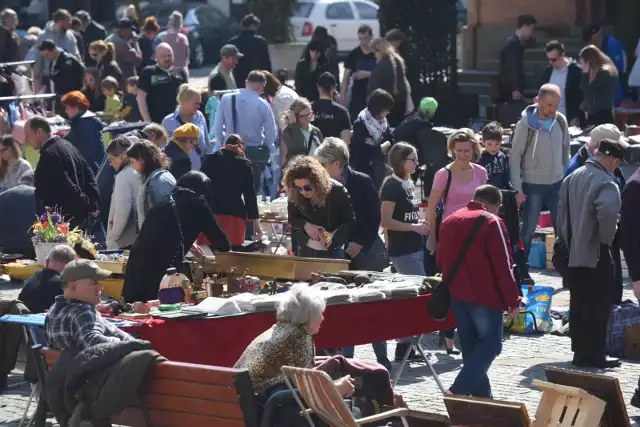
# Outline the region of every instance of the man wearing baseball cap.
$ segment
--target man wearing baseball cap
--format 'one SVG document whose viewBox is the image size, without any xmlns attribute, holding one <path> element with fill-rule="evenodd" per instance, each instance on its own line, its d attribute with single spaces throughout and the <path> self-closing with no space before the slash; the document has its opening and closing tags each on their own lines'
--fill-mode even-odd
<svg viewBox="0 0 640 427">
<path fill-rule="evenodd" d="M 109 277 L 111 273 L 100 268 L 95 262 L 85 259 L 70 261 L 63 270 L 61 276 L 64 294 L 57 297 L 46 316 L 45 325 L 45 332 L 49 347 L 62 351 L 72 347 L 80 351 L 100 343 L 127 341 L 133 339 L 130 335 L 122 331 L 104 319 L 94 307 L 100 302 L 103 288 L 100 281 Z"/>
<path fill-rule="evenodd" d="M 212 97 L 215 93 L 215 91 L 226 90 L 234 90 L 238 88 L 234 75 L 234 69 L 238 66 L 239 60 L 244 57 L 244 56 L 234 44 L 227 44 L 222 47 L 220 51 L 220 61 L 217 66 L 213 69 L 209 76 L 209 90 Z"/>
<path fill-rule="evenodd" d="M 614 266 L 610 250 L 617 230 L 621 203 L 620 188 L 613 175 L 624 159 L 626 147 L 621 141 L 603 139 L 593 157 L 586 161 L 584 166 L 579 168 L 563 181 L 560 192 L 557 225 L 558 236 L 569 249 L 568 272 L 563 278 L 569 286 L 570 292 L 571 330 L 572 349 L 574 353 L 573 364 L 579 367 L 610 368 L 620 366 L 620 362 L 616 359 L 607 358 L 605 354 L 605 344 L 614 286 Z"/>
</svg>

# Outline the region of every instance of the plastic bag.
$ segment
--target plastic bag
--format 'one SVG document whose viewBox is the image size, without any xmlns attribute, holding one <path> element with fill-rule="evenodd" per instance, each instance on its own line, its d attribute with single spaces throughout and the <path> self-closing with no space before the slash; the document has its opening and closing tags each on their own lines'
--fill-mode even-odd
<svg viewBox="0 0 640 427">
<path fill-rule="evenodd" d="M 550 315 L 550 309 L 554 288 L 549 286 L 530 286 L 525 285 L 521 286 L 524 306 L 521 312 L 513 321 L 505 322 L 504 325 L 505 329 L 514 333 L 530 334 L 539 333 L 545 333 L 549 332 L 552 326 L 552 321 Z"/>
</svg>

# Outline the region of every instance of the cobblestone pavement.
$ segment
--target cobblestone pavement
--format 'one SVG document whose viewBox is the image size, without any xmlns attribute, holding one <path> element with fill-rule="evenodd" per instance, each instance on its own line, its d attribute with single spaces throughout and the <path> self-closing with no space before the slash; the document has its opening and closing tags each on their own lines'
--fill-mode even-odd
<svg viewBox="0 0 640 427">
<path fill-rule="evenodd" d="M 534 416 L 541 393 L 530 385 L 533 379 L 545 379 L 544 370 L 547 365 L 571 369 L 570 338 L 550 335 L 538 336 L 506 335 L 502 353 L 492 366 L 489 373 L 495 399 L 524 402 L 531 416 Z M 400 380 L 396 390 L 402 394 L 410 407 L 437 413 L 446 413 L 441 394 L 426 365 L 416 363 L 407 367 Z M 28 387 L 24 385 L 13 389 L 0 396 L 0 426 L 16 427 L 26 404 L 29 392 Z M 640 410 L 628 405 L 640 377 L 640 364 L 625 361 L 620 368 L 606 371 L 590 370 L 619 378 L 629 415 L 640 420 Z M 433 351 L 436 371 L 446 388 L 451 384 L 460 370 L 461 360 L 459 356 L 449 356 L 436 349 L 437 336 L 433 335 L 423 338 L 423 346 Z M 533 275 L 537 284 L 550 285 L 557 289 L 552 306 L 568 307 L 568 291 L 562 289 L 560 278 L 550 274 L 542 273 Z M 375 360 L 371 346 L 358 346 L 356 350 L 356 357 L 369 360 Z M 17 295 L 17 289 L 0 284 L 0 298 Z M 628 283 L 625 289 L 625 298 L 634 298 Z M 11 375 L 10 382 L 14 384 L 22 380 L 19 375 Z M 395 343 L 389 343 L 389 354 L 393 355 Z M 57 426 L 56 422 L 49 425 Z"/>
</svg>

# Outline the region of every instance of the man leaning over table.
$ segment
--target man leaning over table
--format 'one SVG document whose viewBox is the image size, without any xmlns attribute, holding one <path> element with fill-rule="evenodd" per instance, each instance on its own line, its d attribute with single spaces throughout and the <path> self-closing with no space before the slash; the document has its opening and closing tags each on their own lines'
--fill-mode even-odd
<svg viewBox="0 0 640 427">
<path fill-rule="evenodd" d="M 131 336 L 105 320 L 97 310 L 96 305 L 100 302 L 103 288 L 100 281 L 110 277 L 110 271 L 100 269 L 98 265 L 92 261 L 84 259 L 72 261 L 66 265 L 61 275 L 64 294 L 58 296 L 46 315 L 45 326 L 45 333 L 49 347 L 62 351 L 71 348 L 81 351 L 98 344 L 134 340 Z"/>
</svg>

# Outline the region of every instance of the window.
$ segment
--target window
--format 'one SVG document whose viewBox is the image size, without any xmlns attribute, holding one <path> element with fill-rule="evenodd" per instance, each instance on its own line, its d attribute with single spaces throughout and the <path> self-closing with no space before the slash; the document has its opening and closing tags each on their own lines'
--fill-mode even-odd
<svg viewBox="0 0 640 427">
<path fill-rule="evenodd" d="M 355 2 L 355 7 L 358 12 L 360 19 L 373 20 L 378 20 L 378 10 L 374 7 L 366 3 L 359 2 Z"/>
<path fill-rule="evenodd" d="M 354 15 L 350 5 L 348 2 L 340 2 L 338 3 L 327 4 L 326 14 L 326 18 L 330 20 L 354 20 Z"/>
<path fill-rule="evenodd" d="M 197 8 L 196 13 L 198 21 L 203 25 L 207 27 L 222 27 L 226 23 L 226 19 L 224 16 L 217 8 L 208 5 Z"/>
<path fill-rule="evenodd" d="M 294 17 L 303 18 L 307 18 L 310 16 L 314 6 L 314 3 L 310 3 L 300 2 L 294 14 Z"/>
</svg>

